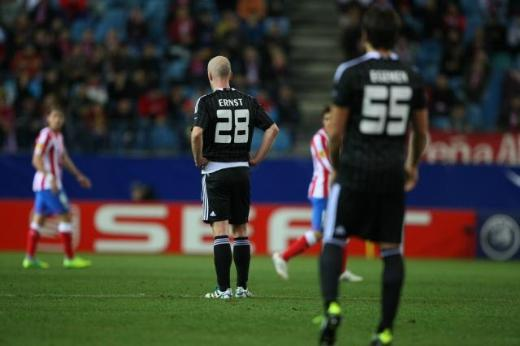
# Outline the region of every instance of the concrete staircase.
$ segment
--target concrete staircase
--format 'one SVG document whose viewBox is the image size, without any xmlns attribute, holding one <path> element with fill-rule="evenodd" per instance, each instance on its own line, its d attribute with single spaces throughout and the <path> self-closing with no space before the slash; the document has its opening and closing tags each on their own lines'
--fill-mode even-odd
<svg viewBox="0 0 520 346">
<path fill-rule="evenodd" d="M 337 8 L 334 1 L 326 0 L 297 0 L 290 2 L 291 36 L 291 53 L 290 60 L 292 73 L 291 84 L 295 89 L 300 105 L 303 116 L 295 150 L 298 153 L 308 152 L 308 142 L 312 133 L 318 129 L 321 123 L 319 115 L 324 106 L 331 101 L 333 75 L 342 58 L 340 45 Z"/>
</svg>

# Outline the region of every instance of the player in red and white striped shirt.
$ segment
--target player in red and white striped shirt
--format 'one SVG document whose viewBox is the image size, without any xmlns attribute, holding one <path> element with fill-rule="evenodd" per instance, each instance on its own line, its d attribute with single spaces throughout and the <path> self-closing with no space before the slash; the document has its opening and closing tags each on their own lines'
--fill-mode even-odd
<svg viewBox="0 0 520 346">
<path fill-rule="evenodd" d="M 288 279 L 288 270 L 287 263 L 292 257 L 296 256 L 315 244 L 322 238 L 322 221 L 324 213 L 326 209 L 331 183 L 334 179 L 335 173 L 329 159 L 329 152 L 328 148 L 330 127 L 330 107 L 328 106 L 322 111 L 322 119 L 323 127 L 314 134 L 310 144 L 310 150 L 312 155 L 313 165 L 313 175 L 308 192 L 308 197 L 312 205 L 312 211 L 311 230 L 308 231 L 294 242 L 282 253 L 274 253 L 272 258 L 277 273 L 284 279 Z M 341 280 L 356 282 L 363 279 L 347 270 L 346 269 L 347 254 L 345 245 L 343 272 L 340 277 Z"/>
<path fill-rule="evenodd" d="M 64 246 L 65 257 L 63 264 L 65 268 L 82 268 L 90 266 L 91 262 L 74 255 L 72 243 L 72 227 L 68 199 L 62 184 L 62 167 L 66 168 L 75 176 L 82 187 L 91 188 L 91 181 L 79 171 L 70 158 L 65 148 L 61 129 L 65 121 L 63 112 L 55 107 L 49 113 L 47 117 L 48 126 L 41 130 L 36 141 L 32 163 L 36 170 L 33 182 L 33 189 L 35 196 L 34 214 L 29 230 L 26 256 L 23 262 L 23 268 L 48 268 L 48 264 L 35 258 L 36 249 L 40 236 L 40 230 L 43 226 L 47 217 L 53 215 L 59 215 L 60 221 L 58 227 Z"/>
</svg>

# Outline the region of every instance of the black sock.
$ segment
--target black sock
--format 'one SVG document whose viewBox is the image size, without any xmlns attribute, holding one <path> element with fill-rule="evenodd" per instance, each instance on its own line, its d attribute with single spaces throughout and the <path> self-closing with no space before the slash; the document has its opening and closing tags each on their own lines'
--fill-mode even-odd
<svg viewBox="0 0 520 346">
<path fill-rule="evenodd" d="M 250 243 L 249 242 L 248 237 L 236 237 L 234 243 L 233 252 L 233 256 L 237 273 L 237 287 L 243 287 L 245 290 L 247 287 L 248 278 L 251 255 Z"/>
<path fill-rule="evenodd" d="M 335 244 L 325 243 L 320 259 L 320 273 L 322 294 L 325 305 L 325 309 L 328 309 L 329 304 L 334 301 L 337 301 L 339 282 L 338 282 L 342 267 L 343 249 L 341 246 Z"/>
<path fill-rule="evenodd" d="M 378 332 L 382 332 L 386 328 L 392 329 L 394 320 L 397 313 L 404 277 L 404 265 L 402 256 L 398 250 L 386 250 L 387 256 L 383 250 L 383 255 L 384 267 L 382 281 L 382 298 L 381 302 L 382 306 L 382 317 L 378 328 Z"/>
<path fill-rule="evenodd" d="M 228 236 L 218 236 L 214 238 L 214 261 L 217 278 L 218 287 L 220 291 L 224 291 L 230 288 L 230 270 L 232 259 L 231 249 Z"/>
</svg>

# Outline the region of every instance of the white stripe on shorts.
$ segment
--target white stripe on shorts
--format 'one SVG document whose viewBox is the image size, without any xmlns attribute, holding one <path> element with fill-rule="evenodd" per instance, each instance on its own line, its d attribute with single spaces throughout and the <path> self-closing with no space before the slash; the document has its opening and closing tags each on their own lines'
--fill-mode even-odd
<svg viewBox="0 0 520 346">
<path fill-rule="evenodd" d="M 331 189 L 329 198 L 327 206 L 324 233 L 323 243 L 329 242 L 336 243 L 334 238 L 334 234 L 336 219 L 338 202 L 341 189 L 341 187 L 338 183 L 334 183 Z"/>
<path fill-rule="evenodd" d="M 207 193 L 206 182 L 206 175 L 203 175 L 202 180 L 202 193 L 203 213 L 203 220 L 206 221 L 208 220 L 208 210 L 209 210 Z"/>
</svg>

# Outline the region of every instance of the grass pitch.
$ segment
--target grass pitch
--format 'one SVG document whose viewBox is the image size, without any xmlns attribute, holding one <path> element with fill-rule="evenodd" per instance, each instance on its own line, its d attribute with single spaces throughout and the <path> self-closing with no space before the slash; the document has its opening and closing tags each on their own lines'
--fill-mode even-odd
<svg viewBox="0 0 520 346">
<path fill-rule="evenodd" d="M 212 257 L 180 256 L 126 256 L 88 255 L 95 265 L 90 269 L 74 271 L 62 269 L 60 255 L 41 254 L 41 258 L 51 263 L 49 271 L 21 269 L 22 253 L 0 253 L 0 345 L 263 345 L 317 345 L 318 327 L 311 323 L 312 318 L 322 312 L 318 286 L 316 257 L 299 257 L 290 262 L 290 281 L 284 282 L 275 275 L 270 258 L 264 257 L 253 258 L 250 287 L 257 297 L 251 299 L 224 301 L 205 300 L 201 296 L 215 287 Z M 430 261 L 408 260 L 407 265 L 407 279 L 400 313 L 395 326 L 395 345 L 520 345 L 520 263 L 497 263 L 473 261 Z M 346 316 L 340 330 L 338 345 L 367 345 L 378 318 L 381 263 L 377 260 L 367 260 L 352 258 L 349 268 L 366 278 L 362 283 L 342 284 L 342 304 Z"/>
</svg>

